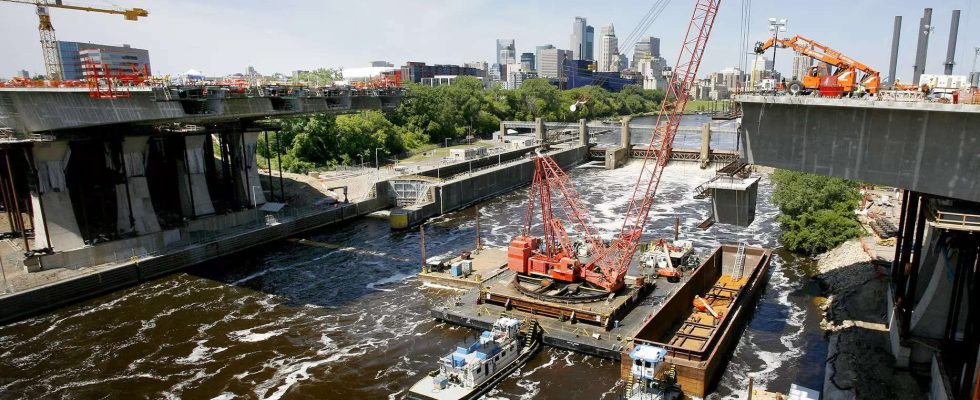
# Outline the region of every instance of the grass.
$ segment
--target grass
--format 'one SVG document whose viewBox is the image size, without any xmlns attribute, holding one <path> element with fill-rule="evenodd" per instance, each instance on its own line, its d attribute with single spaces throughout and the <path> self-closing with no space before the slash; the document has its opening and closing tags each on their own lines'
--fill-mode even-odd
<svg viewBox="0 0 980 400">
<path fill-rule="evenodd" d="M 716 110 L 727 110 L 730 106 L 730 101 L 726 100 L 717 101 L 713 100 L 689 100 L 685 109 L 685 113 L 691 113 Z"/>
<path fill-rule="evenodd" d="M 485 147 L 487 148 L 494 147 L 494 143 L 483 141 L 478 141 L 468 145 L 464 144 L 451 146 L 449 148 L 443 147 L 433 147 L 437 145 L 428 145 L 416 150 L 414 155 L 402 160 L 405 162 L 417 162 L 438 158 L 449 157 L 449 149 L 461 149 L 471 147 Z"/>
</svg>

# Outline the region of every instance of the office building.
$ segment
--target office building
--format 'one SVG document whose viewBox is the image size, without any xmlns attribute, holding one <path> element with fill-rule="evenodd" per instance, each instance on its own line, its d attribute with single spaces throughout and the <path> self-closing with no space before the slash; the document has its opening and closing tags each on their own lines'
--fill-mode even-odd
<svg viewBox="0 0 980 400">
<path fill-rule="evenodd" d="M 563 82 L 565 78 L 565 71 L 570 60 L 572 60 L 573 55 L 572 51 L 553 48 L 541 50 L 541 56 L 538 62 L 538 75 L 543 78 L 547 78 L 559 82 Z"/>
<path fill-rule="evenodd" d="M 618 45 L 618 40 L 615 34 L 614 27 L 611 23 L 610 25 L 603 27 L 600 31 L 600 37 L 599 50 L 596 59 L 598 72 L 619 72 L 620 66 L 620 61 Z"/>
<path fill-rule="evenodd" d="M 497 39 L 496 44 L 496 64 L 501 65 L 505 65 L 509 63 L 513 63 L 515 60 L 502 59 L 501 57 L 503 49 L 511 51 L 508 54 L 513 58 L 516 54 L 516 50 L 515 43 L 514 39 Z"/>
<path fill-rule="evenodd" d="M 436 76 L 458 76 L 465 75 L 479 77 L 482 73 L 479 69 L 456 65 L 427 65 L 422 62 L 407 62 L 405 66 L 401 67 L 401 78 L 403 82 L 420 83 L 426 78 L 433 78 Z"/>
<path fill-rule="evenodd" d="M 134 64 L 141 72 L 145 66 L 147 72 L 150 72 L 150 62 L 148 50 L 133 48 L 127 44 L 116 46 L 88 43 L 57 41 L 63 74 L 62 79 L 69 80 L 77 80 L 84 79 L 86 69 L 83 63 L 92 63 L 98 65 L 107 65 L 113 74 L 126 73 L 132 73 Z"/>
<path fill-rule="evenodd" d="M 752 63 L 752 67 L 750 75 L 750 81 L 757 83 L 764 79 L 772 79 L 776 78 L 773 72 L 773 68 L 774 64 L 772 60 L 764 56 L 757 56 Z"/>
<path fill-rule="evenodd" d="M 464 67 L 474 69 L 479 71 L 477 76 L 486 82 L 489 77 L 489 68 L 487 62 L 483 61 L 476 61 L 472 62 L 468 62 L 464 63 Z"/>
<path fill-rule="evenodd" d="M 593 26 L 586 26 L 586 32 L 585 59 L 590 61 L 594 60 L 594 42 L 595 44 L 594 35 L 595 31 Z"/>
<path fill-rule="evenodd" d="M 535 57 L 536 62 L 535 65 L 535 70 L 539 76 L 541 76 L 540 65 L 540 61 L 542 57 L 542 51 L 548 49 L 554 49 L 555 47 L 550 44 L 545 45 L 536 46 Z"/>
<path fill-rule="evenodd" d="M 669 79 L 670 72 L 670 68 L 664 58 L 659 57 L 644 57 L 638 61 L 634 60 L 636 65 L 635 69 L 643 76 L 643 85 L 644 89 L 655 90 L 666 90 Z"/>
<path fill-rule="evenodd" d="M 585 17 L 575 17 L 573 25 L 573 30 L 571 35 L 570 48 L 573 54 L 573 59 L 577 60 L 581 59 L 585 59 L 586 51 L 586 33 L 587 25 Z"/>
<path fill-rule="evenodd" d="M 22 70 L 18 71 L 16 76 L 23 79 L 30 79 L 31 77 L 29 71 L 25 70 Z"/>
<path fill-rule="evenodd" d="M 516 89 L 520 87 L 525 80 L 537 77 L 536 73 L 532 70 L 525 69 L 522 64 L 515 63 L 507 66 L 507 78 L 503 88 L 510 89 Z"/>
<path fill-rule="evenodd" d="M 638 70 L 638 65 L 641 60 L 648 57 L 660 57 L 660 39 L 652 36 L 647 36 L 637 42 L 634 48 L 632 63 L 630 66 L 631 69 Z"/>
<path fill-rule="evenodd" d="M 456 82 L 460 75 L 436 75 L 431 77 L 422 78 L 420 82 L 421 85 L 434 87 L 446 85 L 450 85 Z M 484 81 L 484 78 L 477 77 L 482 81 Z"/>
<path fill-rule="evenodd" d="M 811 58 L 800 54 L 796 54 L 793 60 L 792 79 L 797 80 L 802 80 L 807 73 L 811 64 Z"/>
<path fill-rule="evenodd" d="M 560 87 L 564 89 L 572 89 L 590 85 L 596 85 L 610 91 L 617 92 L 627 85 L 636 84 L 636 76 L 629 74 L 624 77 L 619 71 L 613 72 L 597 72 L 591 70 L 591 62 L 584 60 L 570 60 L 567 65 L 564 84 Z"/>
<path fill-rule="evenodd" d="M 535 53 L 526 52 L 528 53 L 522 53 L 520 57 L 520 63 L 523 69 L 530 71 L 536 71 L 535 64 Z"/>
</svg>

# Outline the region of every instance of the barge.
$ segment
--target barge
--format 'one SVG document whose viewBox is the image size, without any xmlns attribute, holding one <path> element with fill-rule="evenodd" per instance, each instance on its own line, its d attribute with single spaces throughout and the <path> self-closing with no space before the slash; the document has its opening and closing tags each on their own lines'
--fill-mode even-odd
<svg viewBox="0 0 980 400">
<path fill-rule="evenodd" d="M 689 275 L 688 281 L 671 295 L 657 312 L 647 319 L 636 334 L 632 344 L 624 349 L 621 359 L 622 377 L 627 384 L 627 398 L 652 388 L 662 388 L 666 385 L 675 385 L 687 395 L 703 397 L 712 390 L 723 370 L 758 299 L 768 282 L 772 250 L 741 245 L 721 245 Z M 660 354 L 664 371 L 672 371 L 669 382 L 664 382 L 658 374 L 638 373 L 637 362 L 648 362 L 636 357 L 636 348 L 642 353 Z"/>
</svg>

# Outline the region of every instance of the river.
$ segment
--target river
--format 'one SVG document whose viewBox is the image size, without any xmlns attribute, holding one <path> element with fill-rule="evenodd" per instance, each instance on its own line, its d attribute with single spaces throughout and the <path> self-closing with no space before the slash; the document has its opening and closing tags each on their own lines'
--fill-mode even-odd
<svg viewBox="0 0 980 400">
<path fill-rule="evenodd" d="M 415 277 L 419 265 L 418 232 L 391 233 L 386 221 L 368 218 L 305 235 L 301 238 L 337 246 L 318 246 L 282 241 L 8 325 L 0 327 L 0 398 L 184 398 L 188 399 L 279 398 L 353 399 L 399 398 L 406 388 L 435 366 L 437 358 L 474 331 L 433 321 L 427 310 L 455 293 L 446 289 L 422 287 Z M 723 398 L 743 397 L 749 374 L 758 386 L 785 392 L 792 382 L 820 390 L 827 347 L 819 327 L 819 311 L 812 301 L 819 291 L 809 278 L 814 272 L 813 261 L 776 251 L 770 282 L 723 376 L 717 394 Z M 667 167 L 645 240 L 672 235 L 674 216 L 681 218 L 682 236 L 693 240 L 702 254 L 723 242 L 744 241 L 751 245 L 776 247 L 779 232 L 768 179 L 761 180 L 757 218 L 750 228 L 715 225 L 705 232 L 695 228 L 708 214 L 709 200 L 693 200 L 693 189 L 713 174 L 688 164 Z M 490 396 L 509 399 L 614 399 L 617 392 L 618 363 L 549 347 L 496 388 Z M 598 228 L 611 231 L 618 228 L 639 166 L 633 163 L 614 171 L 580 167 L 569 171 Z M 527 194 L 524 189 L 486 201 L 480 207 L 483 240 L 490 245 L 504 245 L 519 231 Z M 473 208 L 435 218 L 426 224 L 427 254 L 456 253 L 473 247 L 475 228 Z"/>
</svg>

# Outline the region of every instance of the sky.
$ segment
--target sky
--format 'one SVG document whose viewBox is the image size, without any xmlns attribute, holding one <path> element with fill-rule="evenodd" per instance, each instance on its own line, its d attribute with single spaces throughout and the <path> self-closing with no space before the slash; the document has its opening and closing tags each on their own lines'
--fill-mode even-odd
<svg viewBox="0 0 980 400">
<path fill-rule="evenodd" d="M 536 45 L 549 44 L 568 50 L 574 17 L 583 15 L 598 33 L 601 26 L 613 23 L 621 40 L 635 28 L 655 0 L 598 1 L 594 0 L 378 0 L 356 1 L 316 0 L 138 0 L 65 0 L 66 4 L 148 9 L 150 16 L 137 22 L 125 21 L 122 16 L 52 9 L 52 20 L 59 40 L 119 45 L 124 43 L 149 50 L 154 75 L 178 74 L 192 68 L 213 77 L 243 71 L 251 64 L 262 74 L 329 67 L 363 67 L 378 59 L 401 65 L 407 61 L 458 64 L 471 61 L 495 62 L 495 41 L 499 38 L 515 39 L 518 53 L 533 52 Z M 740 37 L 742 1 L 751 1 L 750 43 L 767 39 L 769 17 L 788 19 L 786 34 L 798 34 L 824 43 L 887 74 L 894 15 L 904 16 L 897 74 L 903 81 L 910 81 L 917 38 L 918 21 L 925 7 L 933 8 L 933 32 L 930 39 L 926 73 L 942 73 L 952 9 L 962 10 L 954 74 L 968 74 L 974 62 L 974 47 L 980 46 L 980 7 L 974 7 L 979 0 L 723 0 L 702 64 L 699 75 L 739 65 Z M 4 50 L 0 63 L 0 77 L 10 77 L 22 69 L 43 74 L 34 6 L 0 2 L 0 41 Z M 693 9 L 693 0 L 672 0 L 645 34 L 661 37 L 661 53 L 673 66 Z M 792 51 L 777 51 L 776 69 L 788 73 L 792 64 Z"/>
</svg>

